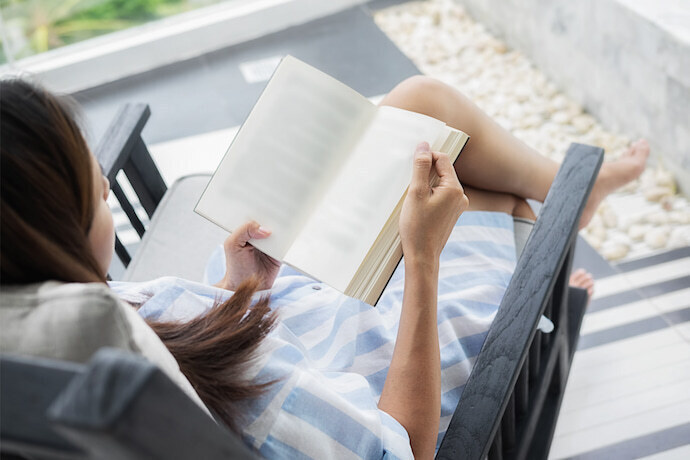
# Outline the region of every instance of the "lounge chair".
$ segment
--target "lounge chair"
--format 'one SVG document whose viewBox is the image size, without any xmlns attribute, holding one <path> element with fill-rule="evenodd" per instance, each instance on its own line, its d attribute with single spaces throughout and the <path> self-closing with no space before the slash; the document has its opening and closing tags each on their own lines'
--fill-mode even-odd
<svg viewBox="0 0 690 460">
<path fill-rule="evenodd" d="M 568 286 L 579 219 L 603 158 L 603 149 L 574 143 L 569 149 L 523 251 L 514 274 L 467 383 L 437 455 L 438 459 L 538 459 L 547 457 L 587 301 L 586 291 Z M 133 354 L 115 349 L 98 352 L 89 364 L 75 364 L 29 357 L 3 356 L 0 372 L 2 454 L 19 458 L 40 458 L 42 452 L 52 458 L 252 458 L 252 454 L 233 433 L 215 423 L 155 366 Z M 168 190 L 140 135 L 150 112 L 146 104 L 124 105 L 95 152 L 105 170 L 115 194 L 134 227 L 144 239 L 132 258 L 118 238 L 115 251 L 127 268 L 123 279 L 137 281 L 168 274 L 199 280 L 207 255 L 224 238 L 224 232 L 191 212 L 210 175 L 183 176 Z M 116 179 L 118 172 L 123 170 L 151 221 L 146 230 Z M 542 313 L 552 320 L 556 328 L 547 335 L 536 329 Z"/>
</svg>

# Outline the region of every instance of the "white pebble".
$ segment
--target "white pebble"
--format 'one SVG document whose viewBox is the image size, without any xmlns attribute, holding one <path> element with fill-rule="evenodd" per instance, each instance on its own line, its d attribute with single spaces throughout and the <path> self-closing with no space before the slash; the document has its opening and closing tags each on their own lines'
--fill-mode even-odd
<svg viewBox="0 0 690 460">
<path fill-rule="evenodd" d="M 673 229 L 669 237 L 668 242 L 668 248 L 676 248 L 681 247 L 690 246 L 690 227 L 678 227 Z"/>
<path fill-rule="evenodd" d="M 618 220 L 617 215 L 611 207 L 607 207 L 602 214 L 602 220 L 604 224 L 607 228 L 616 228 L 618 224 Z"/>
<path fill-rule="evenodd" d="M 612 243 L 616 243 L 625 245 L 629 247 L 632 245 L 632 239 L 625 233 L 615 230 L 611 232 L 611 235 L 609 239 Z"/>
<path fill-rule="evenodd" d="M 673 190 L 668 187 L 664 186 L 654 186 L 646 189 L 644 193 L 645 197 L 648 201 L 657 202 L 661 200 L 665 197 L 673 195 Z"/>
<path fill-rule="evenodd" d="M 690 224 L 690 211 L 673 211 L 668 214 L 670 223 L 683 225 Z"/>
<path fill-rule="evenodd" d="M 578 115 L 572 119 L 572 124 L 576 129 L 582 133 L 587 132 L 591 128 L 595 121 L 591 116 L 587 115 Z"/>
<path fill-rule="evenodd" d="M 569 115 L 564 112 L 560 111 L 555 113 L 554 113 L 551 119 L 552 122 L 564 125 L 569 123 L 570 119 Z"/>
<path fill-rule="evenodd" d="M 601 249 L 603 257 L 608 260 L 616 260 L 624 258 L 628 253 L 630 249 L 628 245 L 620 243 L 607 243 Z"/>
<path fill-rule="evenodd" d="M 655 171 L 654 177 L 656 185 L 669 188 L 675 190 L 676 185 L 675 180 L 672 174 L 668 171 L 660 167 Z"/>
<path fill-rule="evenodd" d="M 654 225 L 664 225 L 669 223 L 669 217 L 667 213 L 663 212 L 655 212 L 647 215 L 644 219 L 647 223 Z"/>
<path fill-rule="evenodd" d="M 649 230 L 650 230 L 651 226 L 642 224 L 632 224 L 628 230 L 628 236 L 634 241 L 642 241 Z"/>
<path fill-rule="evenodd" d="M 653 249 L 658 249 L 662 248 L 666 246 L 669 238 L 669 228 L 665 226 L 653 228 L 645 235 L 644 241 L 646 245 Z"/>
<path fill-rule="evenodd" d="M 551 99 L 549 106 L 552 110 L 553 111 L 559 111 L 567 108 L 568 106 L 568 100 L 565 96 L 561 94 L 557 94 L 556 96 Z"/>
<path fill-rule="evenodd" d="M 601 247 L 603 243 L 603 239 L 592 235 L 590 234 L 585 234 L 583 235 L 585 239 L 594 249 L 599 250 Z"/>
<path fill-rule="evenodd" d="M 602 240 L 602 241 L 606 239 L 607 233 L 605 227 L 600 223 L 595 223 L 595 224 L 588 227 L 588 233 L 593 237 Z"/>
</svg>

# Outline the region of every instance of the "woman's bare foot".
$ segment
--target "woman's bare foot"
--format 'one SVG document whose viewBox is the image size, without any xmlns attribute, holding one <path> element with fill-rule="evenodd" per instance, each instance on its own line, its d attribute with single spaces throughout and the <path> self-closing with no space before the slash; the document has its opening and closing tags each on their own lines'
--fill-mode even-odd
<svg viewBox="0 0 690 460">
<path fill-rule="evenodd" d="M 641 175 L 645 168 L 646 162 L 650 151 L 648 141 L 641 139 L 633 143 L 623 156 L 616 160 L 603 163 L 582 216 L 580 220 L 580 229 L 585 227 L 589 222 L 593 216 L 597 208 L 603 199 L 615 190 L 637 178 Z"/>
<path fill-rule="evenodd" d="M 594 281 L 592 275 L 588 272 L 583 269 L 579 269 L 572 273 L 569 281 L 569 285 L 575 287 L 581 288 L 586 290 L 588 294 L 590 300 L 594 292 Z"/>
</svg>

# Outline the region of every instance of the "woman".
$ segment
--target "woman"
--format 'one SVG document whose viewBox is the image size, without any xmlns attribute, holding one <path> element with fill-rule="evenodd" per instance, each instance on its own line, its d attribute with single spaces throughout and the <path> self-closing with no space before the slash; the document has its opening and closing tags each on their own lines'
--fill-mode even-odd
<svg viewBox="0 0 690 460">
<path fill-rule="evenodd" d="M 279 264 L 252 248 L 250 240 L 270 237 L 270 231 L 251 221 L 237 229 L 225 242 L 225 273 L 215 287 L 171 279 L 136 285 L 113 285 L 124 298 L 139 305 L 205 403 L 265 456 L 363 457 L 431 458 L 469 373 L 471 352 L 478 350 L 515 265 L 512 217 L 534 217 L 522 198 L 544 199 L 558 166 L 539 156 L 500 128 L 459 93 L 422 76 L 402 82 L 383 102 L 437 117 L 473 136 L 455 171 L 446 156 L 429 151 L 428 145 L 421 144 L 415 153 L 414 173 L 401 217 L 400 230 L 405 261 L 375 310 L 285 268 L 278 277 Z M 0 82 L 2 127 L 0 151 L 2 155 L 2 284 L 23 284 L 54 279 L 67 282 L 104 282 L 113 251 L 113 224 L 106 201 L 109 187 L 64 102 L 24 81 Z M 641 173 L 649 148 L 639 142 L 624 159 L 604 166 L 582 219 L 588 219 L 603 196 Z M 272 287 L 271 306 L 265 298 L 251 306 L 254 291 Z M 427 181 L 432 170 L 442 178 L 432 190 Z M 488 192 L 460 186 L 459 175 L 466 184 L 493 190 Z"/>
</svg>

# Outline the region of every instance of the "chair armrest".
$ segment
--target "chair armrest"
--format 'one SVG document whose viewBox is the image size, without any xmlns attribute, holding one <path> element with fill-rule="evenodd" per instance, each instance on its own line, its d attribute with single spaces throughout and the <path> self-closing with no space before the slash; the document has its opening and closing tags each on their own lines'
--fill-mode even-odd
<svg viewBox="0 0 690 460">
<path fill-rule="evenodd" d="M 137 196 L 139 202 L 146 212 L 149 218 L 152 216 L 166 191 L 167 187 L 142 138 L 141 133 L 151 113 L 148 104 L 126 104 L 121 107 L 106 131 L 103 137 L 95 149 L 94 153 L 111 185 L 112 191 L 126 214 L 132 226 L 142 238 L 145 231 L 145 226 L 135 211 L 134 206 L 124 192 L 117 179 L 118 173 L 122 170 Z M 126 267 L 131 258 L 124 246 L 116 235 L 116 253 Z"/>
<path fill-rule="evenodd" d="M 565 279 L 570 265 L 565 263 L 575 239 L 580 217 L 603 160 L 603 149 L 579 144 L 572 144 L 549 192 L 490 329 L 437 454 L 439 459 L 478 459 L 486 457 L 525 361 L 540 318 L 549 302 L 561 302 L 553 292 L 557 279 Z"/>
<path fill-rule="evenodd" d="M 101 165 L 104 173 L 110 181 L 114 180 L 117 174 L 123 167 L 139 140 L 141 133 L 151 114 L 149 106 L 145 104 L 126 104 L 120 107 L 97 146 L 94 153 Z"/>
</svg>

